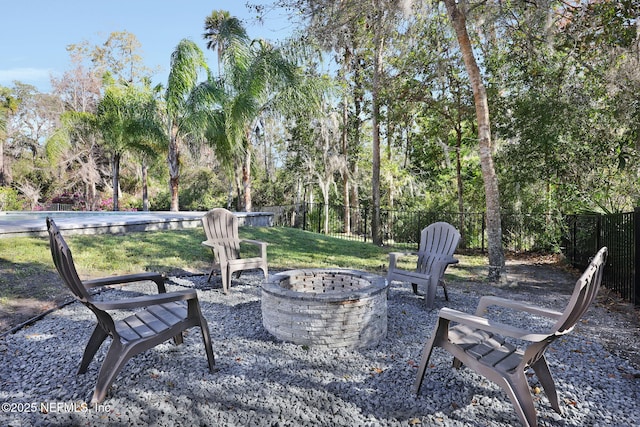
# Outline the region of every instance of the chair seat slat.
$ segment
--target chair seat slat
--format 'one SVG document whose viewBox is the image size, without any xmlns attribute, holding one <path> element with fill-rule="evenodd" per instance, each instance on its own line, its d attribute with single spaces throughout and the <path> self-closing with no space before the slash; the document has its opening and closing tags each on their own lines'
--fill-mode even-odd
<svg viewBox="0 0 640 427">
<path fill-rule="evenodd" d="M 187 316 L 187 308 L 186 303 L 182 302 L 178 303 L 174 303 L 158 305 L 154 306 L 150 306 L 147 310 L 152 313 L 157 317 L 168 324 L 175 324 L 183 319 Z"/>
</svg>

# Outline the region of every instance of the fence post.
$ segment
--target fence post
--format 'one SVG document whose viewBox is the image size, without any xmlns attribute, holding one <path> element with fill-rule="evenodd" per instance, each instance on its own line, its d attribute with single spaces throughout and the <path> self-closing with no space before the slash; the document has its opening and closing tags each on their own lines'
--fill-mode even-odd
<svg viewBox="0 0 640 427">
<path fill-rule="evenodd" d="M 319 204 L 320 206 L 318 210 L 318 216 L 317 233 L 320 234 L 322 233 L 321 229 L 322 217 L 324 209 L 324 208 L 323 204 Z"/>
<path fill-rule="evenodd" d="M 634 293 L 633 299 L 632 303 L 637 306 L 640 305 L 640 275 L 638 275 L 637 270 L 640 265 L 640 207 L 636 207 L 634 210 L 633 220 L 634 234 L 634 262 L 633 271 Z"/>
</svg>

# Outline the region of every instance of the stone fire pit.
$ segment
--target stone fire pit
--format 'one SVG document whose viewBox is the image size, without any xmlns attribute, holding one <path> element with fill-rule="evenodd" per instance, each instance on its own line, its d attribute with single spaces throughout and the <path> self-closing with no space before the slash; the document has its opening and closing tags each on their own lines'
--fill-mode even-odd
<svg viewBox="0 0 640 427">
<path fill-rule="evenodd" d="M 387 332 L 387 283 L 386 278 L 360 271 L 343 269 L 307 269 L 288 271 L 272 275 L 262 284 L 262 312 L 263 324 L 268 331 L 278 339 L 302 345 L 329 347 L 363 348 L 377 345 Z"/>
</svg>

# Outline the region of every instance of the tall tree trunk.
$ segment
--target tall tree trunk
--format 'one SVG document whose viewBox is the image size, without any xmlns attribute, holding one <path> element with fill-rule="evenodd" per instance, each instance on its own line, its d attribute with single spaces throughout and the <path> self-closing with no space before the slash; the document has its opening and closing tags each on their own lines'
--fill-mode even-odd
<svg viewBox="0 0 640 427">
<path fill-rule="evenodd" d="M 478 124 L 479 152 L 485 190 L 487 217 L 488 249 L 489 257 L 489 280 L 498 281 L 503 274 L 505 264 L 502 240 L 501 219 L 498 184 L 492 157 L 492 147 L 489 111 L 486 90 L 483 83 L 479 68 L 475 59 L 466 26 L 466 18 L 464 13 L 458 9 L 456 0 L 444 0 L 447 10 L 458 40 L 467 72 L 471 81 Z"/>
<path fill-rule="evenodd" d="M 179 211 L 179 162 L 179 146 L 177 134 L 177 126 L 173 126 L 171 130 L 170 142 L 169 146 L 168 155 L 169 173 L 170 177 L 169 182 L 171 198 L 170 211 L 176 212 Z"/>
<path fill-rule="evenodd" d="M 234 178 L 235 188 L 236 208 L 235 206 L 236 211 L 243 211 L 244 207 L 244 200 L 242 186 L 242 159 L 236 157 L 235 164 L 235 171 Z"/>
<path fill-rule="evenodd" d="M 328 235 L 329 231 L 329 201 L 331 181 L 329 180 L 324 180 L 323 177 L 318 174 L 319 184 L 322 193 L 323 199 L 323 233 Z"/>
<path fill-rule="evenodd" d="M 112 169 L 112 174 L 113 196 L 113 211 L 119 211 L 119 170 L 120 164 L 121 154 L 116 152 L 113 156 Z"/>
<path fill-rule="evenodd" d="M 3 186 L 7 184 L 5 174 L 4 150 L 4 140 L 0 141 L 0 186 Z"/>
<path fill-rule="evenodd" d="M 252 212 L 251 182 L 251 145 L 247 140 L 246 144 L 243 164 L 242 167 L 242 185 L 244 194 L 243 195 L 243 210 L 246 212 Z"/>
<path fill-rule="evenodd" d="M 460 123 L 456 127 L 456 175 L 457 189 L 458 209 L 459 215 L 458 228 L 461 234 L 461 247 L 466 247 L 465 228 L 464 226 L 465 222 L 464 206 L 463 191 L 463 185 L 461 159 L 462 131 Z M 460 116 L 458 113 L 458 119 Z"/>
<path fill-rule="evenodd" d="M 143 207 L 143 211 L 149 211 L 148 188 L 148 167 L 147 162 L 145 158 L 143 158 L 141 167 L 142 177 L 142 191 Z"/>
<path fill-rule="evenodd" d="M 351 230 L 350 226 L 351 222 L 351 216 L 350 214 L 351 210 L 349 196 L 349 160 L 348 137 L 348 107 L 347 98 L 345 94 L 342 109 L 342 124 L 343 122 L 341 137 L 341 142 L 342 154 L 344 158 L 345 169 L 342 173 L 343 183 L 344 216 L 343 226 L 343 230 L 346 235 L 350 234 Z"/>
<path fill-rule="evenodd" d="M 357 53 L 357 49 L 354 42 L 353 50 L 356 54 L 354 60 L 354 87 L 353 91 L 354 105 L 354 113 L 352 119 L 352 147 L 354 147 L 354 152 L 349 164 L 349 175 L 355 179 L 350 187 L 350 195 L 349 199 L 354 206 L 359 206 L 359 190 L 356 177 L 358 177 L 358 153 L 360 145 L 361 120 L 360 118 L 364 94 L 361 76 L 362 61 Z M 351 221 L 350 230 L 361 227 L 361 210 L 357 209 L 355 213 L 351 215 Z M 363 230 L 357 229 L 358 234 Z"/>
<path fill-rule="evenodd" d="M 379 122 L 380 106 L 379 91 L 380 79 L 382 71 L 382 62 L 383 40 L 382 36 L 378 30 L 374 36 L 375 53 L 374 58 L 373 86 L 372 91 L 372 128 L 373 133 L 372 140 L 373 147 L 372 151 L 372 203 L 373 207 L 371 228 L 372 232 L 372 239 L 374 244 L 379 246 L 383 244 L 380 209 L 380 167 L 381 163 L 380 154 L 380 126 Z M 383 13 L 378 5 L 375 12 L 379 15 Z M 381 16 L 377 16 L 377 20 L 381 23 Z"/>
</svg>

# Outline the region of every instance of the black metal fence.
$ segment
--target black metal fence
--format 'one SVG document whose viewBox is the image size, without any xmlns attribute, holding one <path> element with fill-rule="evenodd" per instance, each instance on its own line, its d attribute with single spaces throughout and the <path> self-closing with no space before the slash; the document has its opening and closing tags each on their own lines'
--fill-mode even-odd
<svg viewBox="0 0 640 427">
<path fill-rule="evenodd" d="M 485 251 L 486 247 L 486 222 L 484 213 L 464 213 L 391 210 L 382 209 L 381 214 L 381 226 L 384 245 L 418 248 L 421 229 L 436 221 L 444 221 L 453 224 L 462 233 L 460 248 Z M 371 228 L 371 209 L 367 207 L 348 207 L 340 205 L 305 204 L 271 207 L 264 207 L 259 210 L 274 212 L 274 225 L 293 227 L 352 240 L 372 241 Z M 559 220 L 543 215 L 502 214 L 502 225 L 504 248 L 510 251 L 522 251 L 549 250 L 554 247 L 558 247 L 561 226 Z"/>
<path fill-rule="evenodd" d="M 607 264 L 603 274 L 603 285 L 619 293 L 622 298 L 636 305 L 640 305 L 640 283 L 636 274 L 636 266 L 640 264 L 638 245 L 640 244 L 640 208 L 636 208 L 634 212 L 603 215 L 570 215 L 566 217 L 567 230 L 563 247 L 563 251 L 568 259 L 575 267 L 582 269 L 586 268 L 592 256 L 603 246 L 607 246 L 608 250 Z"/>
<path fill-rule="evenodd" d="M 635 212 L 609 215 L 576 215 L 558 216 L 503 213 L 501 217 L 502 221 L 503 247 L 508 251 L 556 251 L 559 247 L 570 262 L 578 269 L 584 269 L 600 247 L 607 246 L 609 250 L 607 267 L 604 271 L 603 285 L 617 292 L 628 301 L 640 306 L 640 285 L 635 274 L 635 266 L 640 264 L 640 250 L 636 250 L 636 245 L 640 244 L 640 207 Z M 429 212 L 394 210 L 381 210 L 382 242 L 387 245 L 414 249 L 418 247 L 421 230 L 432 222 L 444 221 L 455 225 L 462 235 L 460 249 L 486 251 L 486 223 L 484 213 L 467 213 Z M 367 207 L 345 207 L 340 205 L 306 204 L 260 208 L 274 213 L 274 225 L 292 227 L 352 240 L 371 241 L 371 209 Z"/>
</svg>

